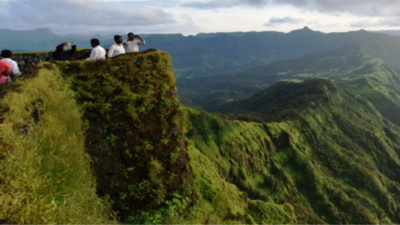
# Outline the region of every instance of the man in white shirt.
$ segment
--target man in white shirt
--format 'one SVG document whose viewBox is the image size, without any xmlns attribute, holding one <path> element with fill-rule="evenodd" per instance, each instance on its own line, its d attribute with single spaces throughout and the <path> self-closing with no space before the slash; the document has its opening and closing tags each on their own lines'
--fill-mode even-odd
<svg viewBox="0 0 400 225">
<path fill-rule="evenodd" d="M 137 35 L 132 34 L 134 33 L 129 33 L 128 35 L 128 39 L 123 42 L 123 44 L 126 48 L 126 53 L 139 52 L 139 46 L 145 44 L 145 41 L 141 36 Z M 138 38 L 142 41 L 135 40 L 133 39 Z"/>
<path fill-rule="evenodd" d="M 115 44 L 112 45 L 109 50 L 108 54 L 108 58 L 110 58 L 114 57 L 118 55 L 125 54 L 125 50 L 122 44 L 123 40 L 122 41 L 122 36 L 118 35 L 116 35 L 115 37 L 114 35 Z"/>
<path fill-rule="evenodd" d="M 17 62 L 11 59 L 12 57 L 12 52 L 9 50 L 3 50 L 1 53 L 2 59 L 3 57 L 2 61 L 5 61 L 9 63 L 12 68 L 12 76 L 14 80 L 16 78 L 13 76 L 20 76 L 22 74 L 19 69 Z M 9 79 L 10 83 L 12 81 L 10 76 L 9 75 Z"/>
<path fill-rule="evenodd" d="M 93 49 L 92 49 L 90 57 L 86 59 L 88 60 L 105 59 L 106 53 L 105 49 L 104 48 L 100 46 L 100 41 L 97 39 L 92 39 L 91 41 L 91 45 Z"/>
</svg>

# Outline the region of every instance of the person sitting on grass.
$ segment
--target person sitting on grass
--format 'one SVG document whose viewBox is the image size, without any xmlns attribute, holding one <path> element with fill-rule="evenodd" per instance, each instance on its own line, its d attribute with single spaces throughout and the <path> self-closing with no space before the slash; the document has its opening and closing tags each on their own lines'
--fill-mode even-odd
<svg viewBox="0 0 400 225">
<path fill-rule="evenodd" d="M 0 85 L 4 83 L 8 83 L 10 80 L 9 81 L 9 76 L 12 76 L 12 68 L 10 64 L 8 62 L 4 61 L 0 61 Z"/>
<path fill-rule="evenodd" d="M 67 61 L 71 60 L 72 55 L 76 52 L 76 46 L 73 42 L 69 43 L 65 42 L 56 47 L 56 51 L 53 54 L 53 59 L 56 61 Z M 71 45 L 72 47 L 72 49 L 68 51 L 66 51 L 64 50 L 64 46 L 68 46 Z"/>
<path fill-rule="evenodd" d="M 87 58 L 87 60 L 104 59 L 106 58 L 106 50 L 102 47 L 100 45 L 100 41 L 97 39 L 92 39 L 91 41 L 91 45 L 93 48 L 91 52 L 91 54 L 89 58 Z"/>
<path fill-rule="evenodd" d="M 14 76 L 20 76 L 22 74 L 19 69 L 17 62 L 11 59 L 12 57 L 12 52 L 9 50 L 4 50 L 1 52 L 1 56 L 3 57 L 2 61 L 5 61 L 9 63 L 12 68 L 12 72 Z M 11 77 L 9 77 L 9 82 L 12 82 Z"/>
</svg>

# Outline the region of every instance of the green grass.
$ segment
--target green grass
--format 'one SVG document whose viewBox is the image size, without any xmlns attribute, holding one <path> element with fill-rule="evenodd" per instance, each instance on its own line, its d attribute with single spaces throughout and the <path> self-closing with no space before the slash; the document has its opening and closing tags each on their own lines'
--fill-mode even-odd
<svg viewBox="0 0 400 225">
<path fill-rule="evenodd" d="M 74 94 L 69 89 L 70 84 L 62 78 L 59 72 L 42 69 L 37 77 L 20 81 L 9 85 L 17 87 L 17 91 L 11 92 L 2 100 L 1 105 L 3 121 L 0 132 L 1 143 L 0 184 L 0 218 L 6 218 L 21 224 L 55 223 L 59 224 L 70 223 L 92 224 L 103 223 L 115 223 L 109 219 L 109 209 L 106 201 L 99 198 L 96 193 L 95 181 L 90 168 L 89 159 L 84 150 L 84 126 L 81 109 L 77 105 L 74 99 Z M 35 111 L 41 112 L 35 121 Z"/>
<path fill-rule="evenodd" d="M 395 174 L 400 171 L 398 127 L 387 120 L 373 104 L 359 95 L 347 91 L 331 82 L 324 80 L 312 80 L 299 84 L 282 83 L 266 90 L 269 94 L 261 93 L 253 98 L 236 105 L 231 110 L 246 109 L 247 116 L 254 112 L 261 116 L 265 115 L 280 118 L 278 122 L 260 123 L 237 121 L 239 117 L 223 115 L 223 117 L 191 109 L 187 109 L 190 120 L 186 135 L 192 145 L 189 152 L 192 159 L 191 164 L 194 176 L 194 187 L 200 197 L 196 206 L 206 212 L 221 223 L 243 223 L 247 222 L 266 223 L 394 223 L 399 220 L 398 214 L 400 181 Z M 245 196 L 243 201 L 239 198 L 224 198 L 225 193 L 230 192 L 229 196 Z M 269 98 L 276 99 L 279 110 L 271 110 L 275 105 Z M 286 205 L 294 211 L 282 211 L 282 205 Z M 378 89 L 377 93 L 384 94 L 386 89 Z M 245 208 L 243 213 L 237 208 Z"/>
</svg>

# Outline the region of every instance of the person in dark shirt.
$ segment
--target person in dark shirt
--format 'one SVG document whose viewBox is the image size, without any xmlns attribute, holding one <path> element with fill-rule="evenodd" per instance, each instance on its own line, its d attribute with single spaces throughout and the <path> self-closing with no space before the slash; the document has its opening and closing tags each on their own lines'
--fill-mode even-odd
<svg viewBox="0 0 400 225">
<path fill-rule="evenodd" d="M 74 53 L 76 52 L 76 46 L 73 42 L 69 43 L 65 42 L 56 47 L 56 51 L 53 54 L 53 59 L 56 61 L 69 61 Z M 64 50 L 64 46 L 69 46 L 67 45 L 72 45 L 72 49 L 68 51 L 66 51 Z"/>
</svg>

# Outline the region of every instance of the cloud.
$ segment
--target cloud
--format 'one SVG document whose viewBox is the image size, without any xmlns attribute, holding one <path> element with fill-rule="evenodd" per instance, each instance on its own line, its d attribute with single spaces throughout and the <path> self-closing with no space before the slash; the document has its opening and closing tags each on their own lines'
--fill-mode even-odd
<svg viewBox="0 0 400 225">
<path fill-rule="evenodd" d="M 359 28 L 374 27 L 386 26 L 387 27 L 399 27 L 400 25 L 400 18 L 391 18 L 387 19 L 381 19 L 377 21 L 365 20 L 361 20 L 350 24 L 351 27 Z"/>
<path fill-rule="evenodd" d="M 269 1 L 267 0 L 212 0 L 203 2 L 197 1 L 181 5 L 184 7 L 192 7 L 202 9 L 209 9 L 224 8 L 228 8 L 241 5 L 256 6 L 264 5 Z"/>
<path fill-rule="evenodd" d="M 182 5 L 186 7 L 194 7 L 202 9 L 206 9 L 225 8 L 243 5 L 260 7 L 260 6 L 283 5 L 288 5 L 305 10 L 313 11 L 317 11 L 325 13 L 348 13 L 356 15 L 389 17 L 396 16 L 400 16 L 400 0 L 324 0 L 208 0 L 206 1 L 195 1 Z"/>
<path fill-rule="evenodd" d="M 142 6 L 125 4 L 117 2 L 106 2 L 102 0 L 10 0 L 1 3 L 2 7 L 0 16 L 1 26 L 7 26 L 7 28 L 19 28 L 26 29 L 38 27 L 49 27 L 55 29 L 76 27 L 82 29 L 90 29 L 93 27 L 110 27 L 137 26 L 144 26 L 176 23 L 172 15 L 160 9 L 148 8 Z"/>
<path fill-rule="evenodd" d="M 287 16 L 287 17 L 280 18 L 276 18 L 276 17 L 270 19 L 269 22 L 264 24 L 264 26 L 268 26 L 269 27 L 282 24 L 296 24 L 304 22 L 304 20 L 300 18 L 296 18 L 290 17 Z"/>
<path fill-rule="evenodd" d="M 331 13 L 344 12 L 356 15 L 371 16 L 392 17 L 390 16 L 400 15 L 400 1 L 396 0 L 378 0 L 380 1 L 372 0 L 312 0 L 269 0 L 271 4 L 284 5 L 291 5 L 300 8 L 313 11 L 318 11 L 327 13 Z"/>
</svg>

